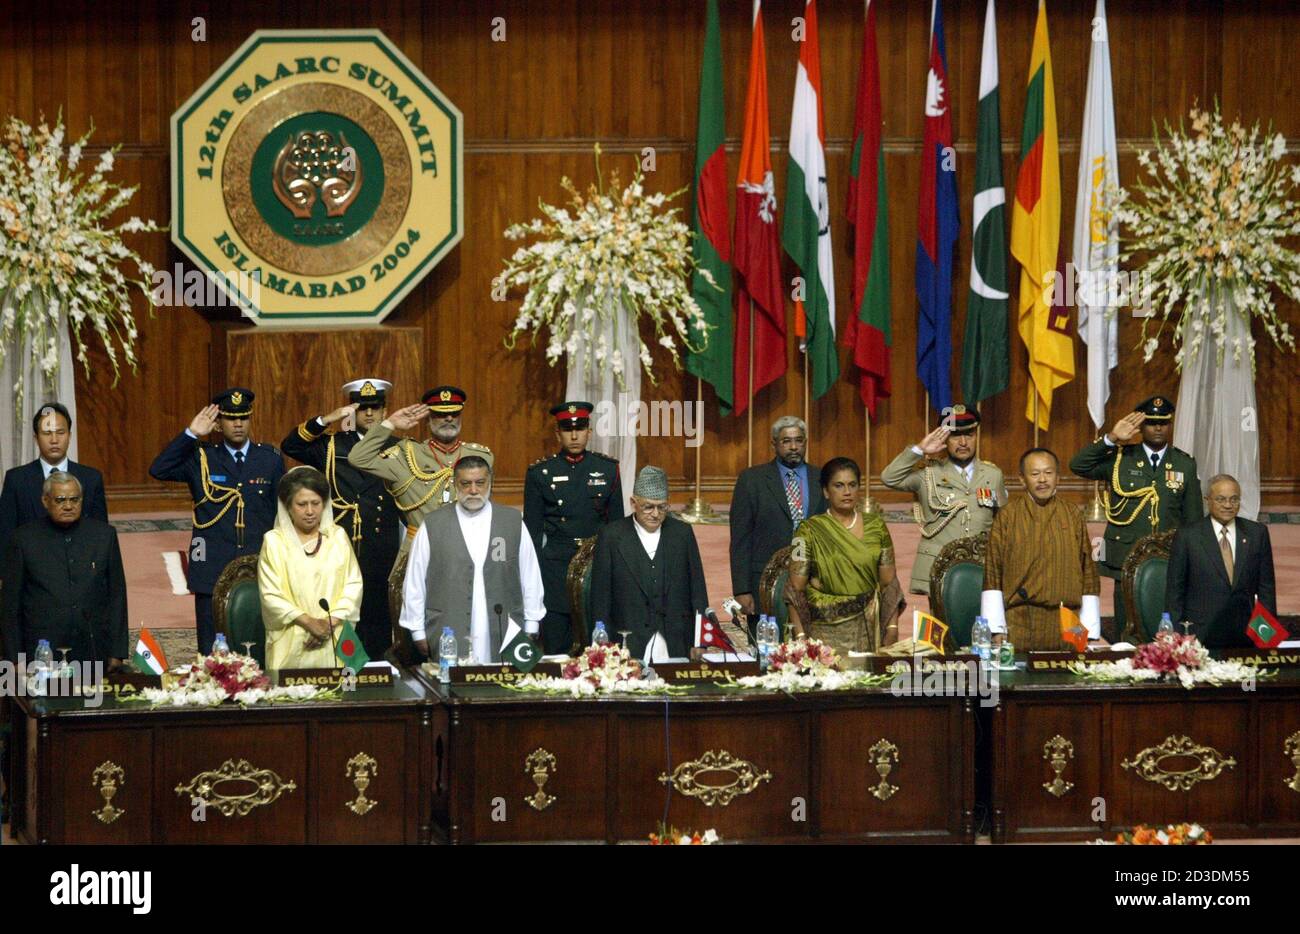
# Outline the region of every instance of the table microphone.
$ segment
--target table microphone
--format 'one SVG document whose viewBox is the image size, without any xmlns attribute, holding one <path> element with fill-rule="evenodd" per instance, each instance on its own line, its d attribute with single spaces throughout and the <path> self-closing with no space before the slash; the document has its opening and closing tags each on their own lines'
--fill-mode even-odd
<svg viewBox="0 0 1300 934">
<path fill-rule="evenodd" d="M 742 606 L 733 598 L 729 598 L 723 601 L 723 609 L 727 610 L 731 615 L 734 621 L 738 616 L 745 615 Z M 749 633 L 748 621 L 747 617 L 744 625 L 738 625 L 739 630 L 744 636 L 747 646 L 756 653 L 756 648 L 753 640 Z"/>
<path fill-rule="evenodd" d="M 721 624 L 715 612 L 712 608 L 706 608 L 704 615 L 715 628 L 719 635 L 725 637 Z M 726 660 L 727 652 L 724 641 L 723 648 L 724 661 Z"/>
<path fill-rule="evenodd" d="M 317 603 L 326 613 L 330 628 L 331 643 L 334 648 L 336 657 L 337 657 L 337 640 L 334 633 L 334 629 L 331 615 L 330 606 L 327 600 L 322 597 Z"/>
<path fill-rule="evenodd" d="M 498 623 L 498 633 L 504 636 L 501 617 L 503 612 L 503 605 L 500 603 L 495 603 L 493 609 L 494 612 L 497 617 Z M 502 664 L 505 664 L 504 659 Z"/>
</svg>

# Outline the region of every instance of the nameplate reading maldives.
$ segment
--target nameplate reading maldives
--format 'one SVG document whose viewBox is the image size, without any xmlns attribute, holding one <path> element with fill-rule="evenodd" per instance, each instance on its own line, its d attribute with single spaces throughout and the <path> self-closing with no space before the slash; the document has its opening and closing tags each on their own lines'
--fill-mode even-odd
<svg viewBox="0 0 1300 934">
<path fill-rule="evenodd" d="M 343 682 L 345 669 L 284 669 L 279 672 L 278 681 L 280 686 L 288 686 L 309 685 L 326 687 L 338 685 Z M 354 686 L 387 686 L 393 684 L 394 680 L 392 670 L 387 668 L 364 669 L 356 675 Z"/>
<path fill-rule="evenodd" d="M 1274 668 L 1300 667 L 1300 649 L 1276 649 L 1264 650 L 1249 648 L 1247 649 L 1228 649 L 1211 651 L 1212 656 L 1220 659 L 1237 661 L 1243 664 L 1259 667 Z"/>
<path fill-rule="evenodd" d="M 460 112 L 385 35 L 377 30 L 257 30 L 171 117 L 172 240 L 257 324 L 276 326 L 378 323 L 441 259 L 463 235 L 463 126 Z"/>
<path fill-rule="evenodd" d="M 1069 670 L 1071 665 L 1078 663 L 1090 665 L 1133 657 L 1134 652 L 1130 651 L 1098 650 L 1084 653 L 1069 651 L 1030 651 L 1027 657 L 1027 671 Z"/>
</svg>

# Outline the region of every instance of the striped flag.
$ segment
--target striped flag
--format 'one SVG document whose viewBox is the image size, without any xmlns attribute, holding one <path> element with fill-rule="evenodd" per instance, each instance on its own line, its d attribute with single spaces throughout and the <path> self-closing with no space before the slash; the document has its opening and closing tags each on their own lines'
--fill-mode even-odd
<svg viewBox="0 0 1300 934">
<path fill-rule="evenodd" d="M 938 0 L 932 0 L 931 32 L 927 78 L 918 219 L 918 240 L 915 279 L 918 302 L 917 341 L 917 375 L 927 390 L 930 403 L 941 415 L 952 405 L 950 372 L 952 351 L 951 328 L 953 257 L 959 229 L 956 176 L 956 163 L 951 116 L 951 95 L 946 72 L 946 56 L 941 7 Z"/>
<path fill-rule="evenodd" d="M 1010 354 L 1009 350 L 1005 202 L 1002 166 L 997 44 L 994 0 L 988 0 L 984 30 L 979 92 L 975 191 L 972 216 L 973 242 L 961 380 L 964 400 L 969 407 L 1005 390 L 1009 384 Z"/>
<path fill-rule="evenodd" d="M 752 42 L 733 236 L 733 264 L 737 277 L 733 364 L 734 384 L 734 412 L 738 417 L 748 407 L 750 342 L 752 327 L 754 368 L 752 387 L 754 393 L 783 375 L 787 369 L 785 311 L 776 223 L 777 206 L 771 162 L 766 75 L 766 56 L 761 14 L 761 0 L 754 0 Z"/>
<path fill-rule="evenodd" d="M 141 628 L 131 660 L 136 669 L 147 675 L 161 675 L 169 667 L 162 649 L 151 632 L 146 628 Z"/>
<path fill-rule="evenodd" d="M 815 0 L 806 0 L 804 17 L 806 33 L 801 44 L 792 109 L 787 177 L 787 205 L 782 238 L 784 248 L 798 267 L 804 283 L 802 309 L 806 324 L 806 350 L 810 368 L 812 397 L 821 398 L 839 377 L 839 364 L 835 338 L 835 304 L 833 262 L 825 154 L 820 63 Z M 796 314 L 801 312 L 797 301 Z"/>
<path fill-rule="evenodd" d="M 1107 317 L 1118 294 L 1108 286 L 1118 270 L 1115 264 L 1119 249 L 1117 222 L 1105 208 L 1105 186 L 1119 183 L 1114 109 L 1104 0 L 1097 0 L 1092 25 L 1092 39 L 1081 143 L 1072 255 L 1079 286 L 1076 292 L 1079 333 L 1087 348 L 1089 414 L 1098 430 L 1104 427 L 1106 403 L 1110 392 L 1109 373 L 1118 363 L 1118 322 Z"/>
<path fill-rule="evenodd" d="M 1052 278 L 1058 271 L 1061 205 L 1058 136 L 1045 0 L 1040 0 L 1031 56 L 1021 143 L 1021 159 L 1012 216 L 1011 252 L 1021 265 L 1018 305 L 1019 333 L 1029 352 L 1030 389 L 1025 416 L 1033 422 L 1037 400 L 1037 427 L 1049 428 L 1053 390 L 1074 378 L 1073 342 L 1069 309 L 1052 301 Z"/>
<path fill-rule="evenodd" d="M 877 48 L 875 5 L 868 0 L 856 97 L 853 147 L 849 178 L 847 218 L 853 239 L 852 314 L 848 319 L 843 343 L 852 349 L 852 359 L 857 370 L 859 395 L 870 417 L 875 420 L 878 401 L 891 395 L 890 347 L 892 343 L 891 322 L 887 182 L 883 147 L 881 94 Z"/>
<path fill-rule="evenodd" d="M 686 370 L 713 386 L 724 414 L 731 410 L 733 398 L 733 344 L 731 310 L 731 279 L 727 195 L 728 182 L 725 149 L 724 99 L 719 18 L 717 0 L 708 0 L 704 52 L 700 82 L 695 169 L 694 224 L 692 250 L 697 267 L 692 276 L 691 292 L 709 326 L 707 346 L 700 352 L 687 354 Z M 706 279 L 699 270 L 708 270 L 717 287 Z"/>
</svg>

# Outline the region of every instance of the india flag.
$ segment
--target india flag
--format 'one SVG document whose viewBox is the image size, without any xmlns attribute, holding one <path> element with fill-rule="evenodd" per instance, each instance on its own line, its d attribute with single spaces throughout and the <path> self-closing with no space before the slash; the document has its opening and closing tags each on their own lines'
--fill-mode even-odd
<svg viewBox="0 0 1300 934">
<path fill-rule="evenodd" d="M 169 668 L 161 648 L 150 631 L 146 628 L 141 629 L 132 657 L 132 662 L 137 669 L 146 675 L 160 675 Z"/>
</svg>

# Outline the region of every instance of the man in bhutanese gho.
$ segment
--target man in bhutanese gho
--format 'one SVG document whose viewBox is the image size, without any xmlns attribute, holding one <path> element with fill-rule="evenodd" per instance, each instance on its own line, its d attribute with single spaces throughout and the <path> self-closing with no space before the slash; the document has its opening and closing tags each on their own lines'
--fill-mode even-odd
<svg viewBox="0 0 1300 934">
<path fill-rule="evenodd" d="M 1175 406 L 1167 396 L 1153 396 L 1140 403 L 1133 412 L 1120 419 L 1112 430 L 1077 453 L 1068 466 L 1078 476 L 1103 482 L 1107 518 L 1103 550 L 1099 559 L 1100 573 L 1114 581 L 1114 622 L 1104 636 L 1111 642 L 1124 636 L 1126 621 L 1120 581 L 1123 564 L 1135 543 L 1148 534 L 1173 530 L 1199 519 L 1203 516 L 1201 491 L 1195 458 L 1170 444 Z"/>
</svg>

